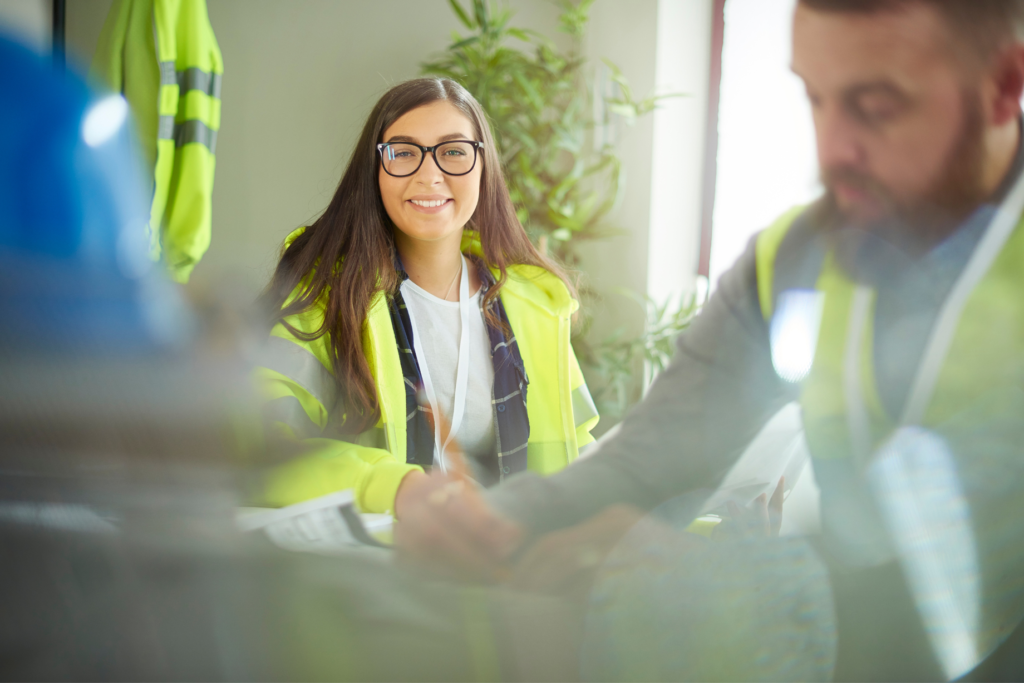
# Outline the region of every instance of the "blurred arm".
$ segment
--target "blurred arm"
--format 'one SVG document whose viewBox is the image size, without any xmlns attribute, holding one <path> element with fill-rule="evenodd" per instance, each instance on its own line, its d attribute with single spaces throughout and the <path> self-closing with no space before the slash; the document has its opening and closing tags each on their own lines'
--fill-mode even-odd
<svg viewBox="0 0 1024 683">
<path fill-rule="evenodd" d="M 492 505 L 536 534 L 579 523 L 612 504 L 630 504 L 647 511 L 670 498 L 695 489 L 715 487 L 755 435 L 777 410 L 795 397 L 795 389 L 778 378 L 772 367 L 767 326 L 761 313 L 757 293 L 753 239 L 742 257 L 720 280 L 719 287 L 689 329 L 680 337 L 674 361 L 658 378 L 644 401 L 627 416 L 618 434 L 593 455 L 546 479 L 525 472 L 487 494 Z"/>
</svg>

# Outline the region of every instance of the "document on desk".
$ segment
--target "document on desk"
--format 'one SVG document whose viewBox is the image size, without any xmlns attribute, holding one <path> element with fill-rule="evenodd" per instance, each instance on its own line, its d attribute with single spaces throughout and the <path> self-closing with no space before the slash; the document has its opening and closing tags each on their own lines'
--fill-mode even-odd
<svg viewBox="0 0 1024 683">
<path fill-rule="evenodd" d="M 285 550 L 330 555 L 337 555 L 358 547 L 372 546 L 387 547 L 380 539 L 390 534 L 393 520 L 389 514 L 361 514 L 356 511 L 353 494 L 349 489 L 279 509 L 249 508 L 240 508 L 237 518 L 238 527 L 244 532 L 263 532 L 274 543 Z"/>
</svg>

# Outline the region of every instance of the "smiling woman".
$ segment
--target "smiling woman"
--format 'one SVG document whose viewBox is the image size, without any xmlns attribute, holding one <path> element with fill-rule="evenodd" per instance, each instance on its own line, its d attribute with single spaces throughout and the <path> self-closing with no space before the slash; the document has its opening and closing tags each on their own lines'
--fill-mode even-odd
<svg viewBox="0 0 1024 683">
<path fill-rule="evenodd" d="M 282 505 L 351 488 L 362 511 L 402 513 L 419 502 L 450 498 L 457 450 L 467 452 L 471 477 L 487 486 L 526 468 L 546 474 L 560 469 L 576 458 L 598 419 L 570 343 L 570 325 L 577 306 L 572 287 L 562 270 L 536 251 L 515 216 L 486 117 L 468 91 L 451 80 L 426 78 L 403 83 L 386 92 L 371 113 L 331 203 L 317 221 L 290 234 L 277 269 L 261 300 L 273 329 L 255 377 L 264 397 L 270 432 L 313 450 L 271 472 L 261 496 L 263 504 Z M 471 486 L 458 495 L 476 496 Z"/>
</svg>

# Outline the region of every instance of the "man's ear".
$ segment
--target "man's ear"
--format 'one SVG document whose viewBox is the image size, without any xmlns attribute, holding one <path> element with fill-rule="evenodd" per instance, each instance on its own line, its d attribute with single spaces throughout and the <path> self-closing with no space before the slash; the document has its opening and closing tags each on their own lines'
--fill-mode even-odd
<svg viewBox="0 0 1024 683">
<path fill-rule="evenodd" d="M 996 125 L 1004 125 L 1019 118 L 1021 114 L 1021 99 L 1024 94 L 1024 44 L 1016 44 L 1005 49 L 994 59 L 993 72 L 995 90 L 992 105 L 992 123 Z"/>
</svg>

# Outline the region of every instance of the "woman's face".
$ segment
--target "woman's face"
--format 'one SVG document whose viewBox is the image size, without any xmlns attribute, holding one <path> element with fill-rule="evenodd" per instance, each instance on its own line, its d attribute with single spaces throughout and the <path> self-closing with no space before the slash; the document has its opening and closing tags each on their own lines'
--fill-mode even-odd
<svg viewBox="0 0 1024 683">
<path fill-rule="evenodd" d="M 408 177 L 395 177 L 388 174 L 378 160 L 379 185 L 385 209 L 398 230 L 411 240 L 433 242 L 449 239 L 461 241 L 461 231 L 474 213 L 479 199 L 483 158 L 479 154 L 472 171 L 465 175 L 455 176 L 442 173 L 432 155 L 428 153 L 417 171 Z M 383 142 L 409 142 L 428 147 L 450 140 L 478 140 L 471 121 L 453 105 L 442 100 L 411 110 L 402 116 L 384 131 Z"/>
</svg>

